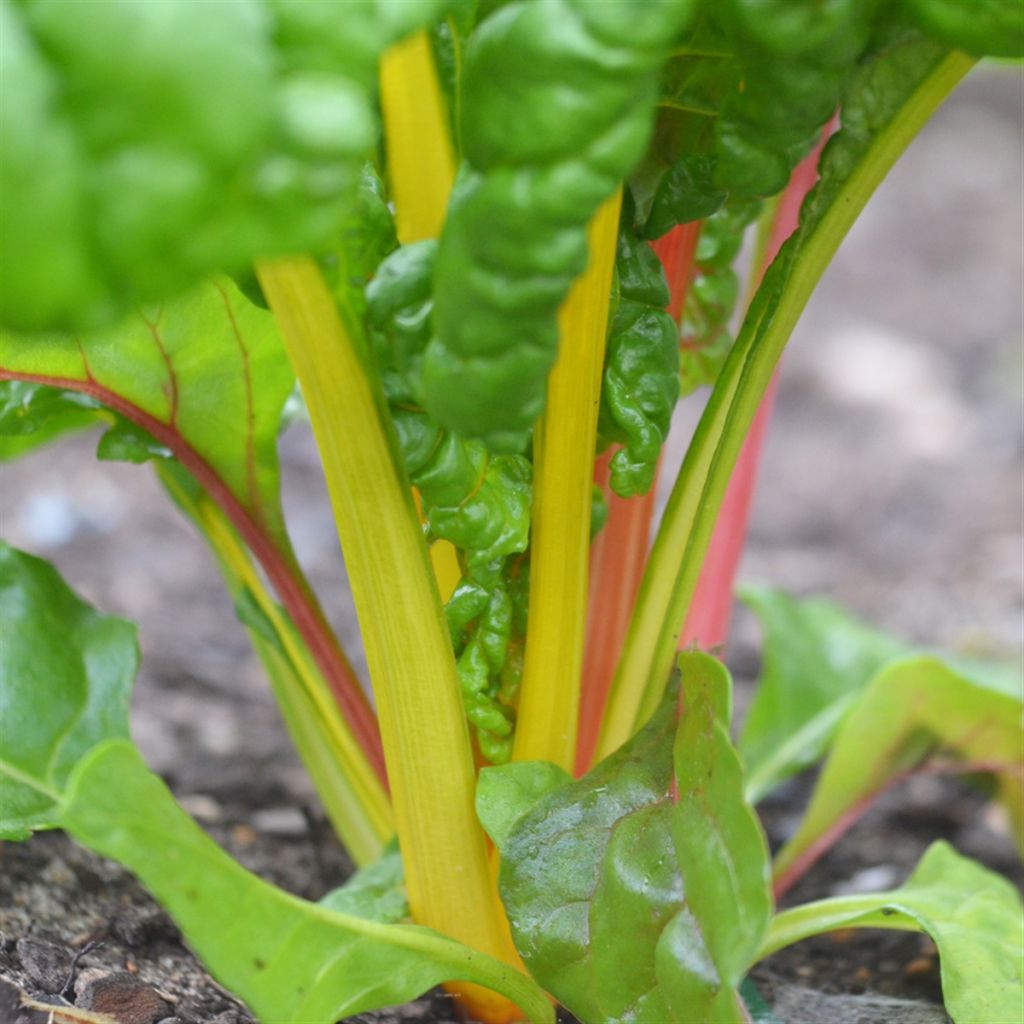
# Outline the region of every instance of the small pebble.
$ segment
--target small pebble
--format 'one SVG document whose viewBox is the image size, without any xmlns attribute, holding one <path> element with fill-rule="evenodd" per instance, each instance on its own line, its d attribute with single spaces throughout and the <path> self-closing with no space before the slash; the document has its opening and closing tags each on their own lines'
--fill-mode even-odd
<svg viewBox="0 0 1024 1024">
<path fill-rule="evenodd" d="M 104 976 L 92 978 L 80 987 L 76 999 L 76 1007 L 108 1014 L 123 1024 L 156 1024 L 170 1013 L 171 1007 L 156 991 L 136 977 L 125 972 L 114 972 Z"/>
<path fill-rule="evenodd" d="M 215 799 L 208 795 L 199 793 L 185 795 L 178 798 L 179 805 L 197 820 L 215 824 L 223 821 L 223 810 L 221 806 Z"/>
<path fill-rule="evenodd" d="M 256 840 L 257 836 L 256 832 L 248 825 L 240 824 L 232 827 L 231 832 L 232 839 L 238 846 L 246 846 L 250 845 Z"/>
<path fill-rule="evenodd" d="M 16 951 L 27 978 L 32 985 L 45 992 L 54 994 L 60 992 L 69 974 L 71 962 L 71 957 L 66 948 L 47 941 L 22 937 L 16 944 Z"/>
<path fill-rule="evenodd" d="M 254 830 L 259 833 L 282 836 L 305 836 L 309 830 L 307 821 L 298 808 L 288 806 L 261 809 L 251 815 L 250 822 Z"/>
</svg>

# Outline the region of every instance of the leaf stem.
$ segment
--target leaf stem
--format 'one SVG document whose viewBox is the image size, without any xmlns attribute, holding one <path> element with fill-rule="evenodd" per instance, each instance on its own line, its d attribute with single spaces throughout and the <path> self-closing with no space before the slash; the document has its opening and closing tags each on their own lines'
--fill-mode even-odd
<svg viewBox="0 0 1024 1024">
<path fill-rule="evenodd" d="M 426 32 L 420 32 L 388 48 L 383 56 L 380 68 L 381 103 L 385 132 L 388 174 L 394 203 L 397 234 L 402 244 L 439 237 L 455 177 L 455 162 L 444 101 Z M 443 599 L 448 599 L 462 578 L 456 551 L 449 541 L 439 540 L 430 546 L 430 557 Z"/>
<path fill-rule="evenodd" d="M 229 590 L 237 604 L 247 592 L 274 633 L 275 645 L 250 626 L 251 641 L 265 666 L 284 719 L 336 833 L 359 867 L 377 859 L 386 841 L 394 834 L 393 814 L 387 792 L 364 755 L 287 613 L 272 599 L 237 534 L 216 504 L 200 489 L 190 494 L 175 474 L 158 465 L 158 475 L 175 502 L 197 524 L 217 558 Z"/>
<path fill-rule="evenodd" d="M 554 762 L 569 772 L 574 768 L 585 628 L 593 466 L 599 399 L 622 193 L 620 188 L 596 213 L 589 228 L 589 265 L 572 287 L 559 313 L 559 356 L 549 378 L 546 409 L 536 427 L 534 441 L 534 497 L 532 514 L 529 616 L 518 721 L 513 752 L 515 760 L 539 759 Z"/>
<path fill-rule="evenodd" d="M 760 960 L 788 946 L 818 934 L 843 928 L 871 928 L 920 932 L 924 930 L 916 920 L 895 907 L 884 906 L 886 893 L 865 893 L 816 901 L 780 912 L 770 922 L 768 932 L 755 960 Z"/>
<path fill-rule="evenodd" d="M 811 231 L 793 237 L 799 244 L 784 267 L 777 260 L 753 303 L 744 326 L 712 392 L 669 499 L 640 590 L 637 606 L 616 676 L 597 756 L 606 756 L 632 734 L 657 705 L 668 679 L 679 631 L 691 599 L 733 466 L 787 341 L 814 288 L 839 245 L 871 194 L 929 116 L 973 64 L 973 59 L 955 51 L 939 59 L 891 119 L 867 144 L 833 201 Z"/>
<path fill-rule="evenodd" d="M 358 681 L 323 614 L 315 595 L 289 552 L 282 551 L 265 529 L 235 495 L 213 467 L 191 446 L 174 426 L 165 423 L 116 392 L 98 382 L 13 371 L 0 367 L 0 380 L 22 380 L 89 395 L 141 428 L 170 451 L 223 511 L 258 561 L 303 638 L 370 763 L 381 781 L 385 779 L 383 755 L 375 717 Z"/>
<path fill-rule="evenodd" d="M 764 443 L 778 388 L 777 373 L 762 399 L 731 476 L 679 641 L 680 650 L 695 644 L 705 649 L 723 645 L 727 640 L 733 604 L 733 589 L 748 529 L 751 507 Z M 754 278 L 750 288 L 752 294 L 786 240 L 798 227 L 801 204 L 818 179 L 818 162 L 825 143 L 837 126 L 834 118 L 826 128 L 817 144 L 795 169 L 785 190 L 772 206 L 766 230 L 755 253 Z"/>
<path fill-rule="evenodd" d="M 389 181 L 394 202 L 397 233 L 402 244 L 440 236 L 455 175 L 455 162 L 444 102 L 426 33 L 421 31 L 390 47 L 383 55 L 380 68 L 381 104 L 385 130 Z"/>
<path fill-rule="evenodd" d="M 476 819 L 474 765 L 448 631 L 408 484 L 399 467 L 380 413 L 380 401 L 363 366 L 356 340 L 347 333 L 316 263 L 304 256 L 259 264 L 257 274 L 276 316 L 306 401 L 319 449 L 364 640 L 377 705 L 411 909 L 416 920 L 512 964 L 516 957 L 492 891 L 483 833 Z M 481 1001 L 496 998 L 480 990 Z"/>
<path fill-rule="evenodd" d="M 613 452 L 609 451 L 597 459 L 593 480 L 604 492 L 608 505 L 607 523 L 591 544 L 587 623 L 576 763 L 576 775 L 583 775 L 591 766 L 606 702 L 643 573 L 655 504 L 658 472 L 647 493 L 633 498 L 622 498 L 610 491 L 608 463 Z M 694 254 L 701 222 L 692 222 L 675 228 L 651 245 L 662 263 L 669 288 L 670 299 L 667 311 L 678 324 L 691 278 Z"/>
</svg>

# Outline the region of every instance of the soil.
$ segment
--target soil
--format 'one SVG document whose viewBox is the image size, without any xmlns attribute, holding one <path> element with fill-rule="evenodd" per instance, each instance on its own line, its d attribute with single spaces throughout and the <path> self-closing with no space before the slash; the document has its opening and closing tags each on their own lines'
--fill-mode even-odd
<svg viewBox="0 0 1024 1024">
<path fill-rule="evenodd" d="M 919 645 L 1021 660 L 1024 593 L 1022 542 L 1021 182 L 1019 72 L 985 67 L 972 76 L 917 141 L 869 207 L 825 278 L 789 347 L 741 578 L 835 599 L 862 617 Z M 76 437 L 3 469 L 0 516 L 4 539 L 54 561 L 75 588 L 100 608 L 138 620 L 144 659 L 135 697 L 132 731 L 146 758 L 211 834 L 252 870 L 294 892 L 314 899 L 345 879 L 348 860 L 331 836 L 203 544 L 174 512 L 146 470 L 92 459 L 93 437 Z M 88 1009 L 114 1008 L 126 1024 L 240 1024 L 252 1018 L 200 968 L 165 914 L 121 868 L 51 833 L 0 848 L 0 1024 L 28 1024 L 48 1017 L 18 1007 L 18 992 L 49 1002 L 61 994 Z M 945 1021 L 935 950 L 925 937 L 889 932 L 834 933 L 767 959 L 752 975 L 760 991 L 784 1024 L 930 1024 Z M 1021 884 L 1024 878 L 1001 816 L 979 792 L 954 779 L 920 775 L 889 794 L 801 880 L 786 902 L 899 884 L 931 840 L 941 837 Z M 365 676 L 352 609 L 311 438 L 297 425 L 282 440 L 286 509 L 296 549 L 355 663 Z M 752 619 L 739 608 L 729 651 L 741 711 L 757 672 L 759 639 Z M 811 783 L 802 777 L 764 804 L 768 836 L 777 844 L 792 830 Z M 436 992 L 399 1010 L 363 1015 L 358 1021 L 455 1021 L 448 997 Z M 673 446 L 677 456 L 696 411 L 684 406 Z"/>
</svg>

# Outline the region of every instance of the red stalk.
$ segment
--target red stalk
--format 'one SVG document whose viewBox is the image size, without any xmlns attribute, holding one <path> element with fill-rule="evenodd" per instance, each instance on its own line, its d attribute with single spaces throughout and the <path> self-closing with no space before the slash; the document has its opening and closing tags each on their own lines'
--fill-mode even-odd
<svg viewBox="0 0 1024 1024">
<path fill-rule="evenodd" d="M 614 449 L 599 456 L 595 465 L 595 483 L 602 488 L 609 506 L 608 522 L 591 546 L 588 616 L 575 773 L 580 776 L 590 767 L 606 701 L 644 568 L 654 507 L 657 476 L 647 494 L 625 500 L 612 493 L 609 486 L 609 464 Z M 663 264 L 670 291 L 668 311 L 678 323 L 690 278 L 700 223 L 694 223 L 678 226 L 651 245 Z"/>
<path fill-rule="evenodd" d="M 365 755 L 380 779 L 386 785 L 383 753 L 375 716 L 356 678 L 306 581 L 208 462 L 194 449 L 174 427 L 159 420 L 119 394 L 93 380 L 79 380 L 0 370 L 0 380 L 21 380 L 89 395 L 146 431 L 158 442 L 168 448 L 220 507 L 259 562 L 321 671 Z"/>
<path fill-rule="evenodd" d="M 965 775 L 989 773 L 994 774 L 1015 769 L 1017 765 L 987 760 L 952 762 L 935 760 L 925 763 L 896 775 L 887 780 L 877 789 L 867 793 L 849 808 L 773 881 L 773 894 L 777 901 L 796 884 L 820 858 L 858 821 L 870 810 L 881 796 L 903 782 L 917 775 Z"/>
<path fill-rule="evenodd" d="M 707 650 L 725 644 L 730 624 L 734 583 L 749 523 L 750 511 L 765 435 L 777 391 L 777 373 L 763 399 L 745 441 L 725 494 L 686 620 L 680 635 L 679 649 L 694 645 Z M 782 245 L 798 226 L 800 206 L 818 178 L 817 168 L 821 150 L 837 125 L 834 119 L 824 130 L 821 140 L 795 169 L 778 205 L 760 271 L 759 278 L 775 258 Z"/>
</svg>

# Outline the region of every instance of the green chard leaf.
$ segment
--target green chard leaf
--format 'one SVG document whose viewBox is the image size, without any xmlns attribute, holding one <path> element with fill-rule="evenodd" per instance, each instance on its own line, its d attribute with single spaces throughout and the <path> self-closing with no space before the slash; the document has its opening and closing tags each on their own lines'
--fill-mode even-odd
<svg viewBox="0 0 1024 1024">
<path fill-rule="evenodd" d="M 610 321 L 603 374 L 598 430 L 598 452 L 617 441 L 623 446 L 611 457 L 611 489 L 624 498 L 644 493 L 650 488 L 679 394 L 680 375 L 679 334 L 673 319 L 666 311 L 670 295 L 662 268 L 651 247 L 634 235 L 630 224 L 632 217 L 626 203 L 615 262 L 619 296 Z"/>
<path fill-rule="evenodd" d="M 908 0 L 909 15 L 923 30 L 951 46 L 971 53 L 1011 58 L 1024 57 L 1024 6 L 1016 0 Z"/>
<path fill-rule="evenodd" d="M 766 845 L 752 810 L 742 797 L 742 768 L 726 732 L 730 682 L 724 668 L 709 656 L 690 652 L 679 658 L 685 709 L 677 726 L 677 695 L 674 689 L 641 732 L 579 781 L 557 785 L 544 795 L 548 779 L 534 787 L 543 765 L 492 768 L 481 781 L 482 817 L 501 847 L 500 886 L 516 944 L 532 975 L 583 1020 L 655 1022 L 740 1022 L 743 1018 L 736 990 L 763 938 L 771 909 Z"/>
<path fill-rule="evenodd" d="M 215 272 L 241 272 L 256 256 L 321 248 L 344 221 L 378 130 L 373 100 L 379 56 L 390 43 L 439 16 L 443 0 L 406 0 L 397 4 L 349 0 L 342 18 L 328 5 L 256 0 L 209 4 L 98 0 L 87 5 L 51 0 L 17 3 L 0 4 L 0 89 L 13 98 L 0 125 L 0 257 L 6 269 L 0 284 L 0 324 L 31 330 L 90 328 L 108 322 L 138 303 L 168 299 Z"/>
<path fill-rule="evenodd" d="M 74 765 L 90 750 L 108 739 L 127 737 L 130 694 L 138 662 L 135 627 L 130 622 L 99 614 L 79 599 L 48 563 L 0 543 L 0 708 L 0 839 L 24 839 L 32 829 L 53 827 L 57 822 L 59 801 Z"/>
<path fill-rule="evenodd" d="M 906 884 L 892 891 L 823 900 L 784 911 L 774 918 L 762 951 L 762 957 L 809 936 L 846 928 L 888 928 L 923 931 L 931 937 L 939 949 L 944 1004 L 955 1024 L 1017 1024 L 1024 1001 L 1024 910 L 1017 889 L 1003 877 L 960 855 L 943 841 L 929 847 Z"/>
<path fill-rule="evenodd" d="M 546 377 L 557 356 L 556 313 L 572 282 L 586 268 L 586 224 L 642 156 L 650 136 L 660 63 L 697 6 L 689 0 L 667 4 L 656 0 L 608 0 L 599 4 L 579 0 L 510 3 L 482 21 L 467 43 L 463 76 L 461 135 L 465 164 L 454 191 L 437 253 L 432 338 L 422 358 L 425 405 L 444 427 L 484 439 L 495 450 L 518 452 L 544 404 Z"/>
<path fill-rule="evenodd" d="M 879 672 L 841 724 L 803 820 L 797 832 L 776 856 L 775 873 L 779 883 L 815 858 L 817 842 L 838 827 L 850 812 L 879 792 L 886 784 L 936 754 L 949 754 L 995 776 L 999 794 L 1012 817 L 1018 843 L 1024 849 L 1024 731 L 1022 727 L 1024 701 L 1020 692 L 1013 696 L 977 680 L 960 675 L 933 657 L 917 656 L 899 660 Z"/>
<path fill-rule="evenodd" d="M 571 782 L 573 778 L 559 766 L 545 761 L 519 761 L 499 768 L 485 767 L 480 771 L 476 796 L 476 806 L 478 818 L 495 845 L 502 848 L 523 815 L 549 793 Z"/>
<path fill-rule="evenodd" d="M 552 1021 L 551 1006 L 535 984 L 514 969 L 423 927 L 378 923 L 363 916 L 368 910 L 394 916 L 393 901 L 369 899 L 374 887 L 386 895 L 395 878 L 394 854 L 357 880 L 346 898 L 335 897 L 351 914 L 299 900 L 256 877 L 229 858 L 176 803 L 164 783 L 149 771 L 128 738 L 127 710 L 137 660 L 134 627 L 120 620 L 99 615 L 77 598 L 48 563 L 0 545 L 0 612 L 9 641 L 0 647 L 0 704 L 5 728 L 0 731 L 0 836 L 23 839 L 31 829 L 59 825 L 88 847 L 132 869 L 166 907 L 214 975 L 265 1020 L 330 1024 L 340 1016 L 405 1001 L 445 980 L 466 980 L 493 988 L 519 1004 L 531 1021 Z"/>
<path fill-rule="evenodd" d="M 249 302 L 231 280 L 224 278 L 205 283 L 192 293 L 157 306 L 142 308 L 115 325 L 78 334 L 26 334 L 0 329 L 0 387 L 33 385 L 63 403 L 79 397 L 102 406 L 95 415 L 113 426 L 100 440 L 98 456 L 139 462 L 174 455 L 162 466 L 187 469 L 195 484 L 175 478 L 190 493 L 196 485 L 221 511 L 259 561 L 358 738 L 360 745 L 382 770 L 379 737 L 371 709 L 294 558 L 280 506 L 277 442 L 284 408 L 294 392 L 295 379 L 271 313 Z M 289 699 L 287 676 L 270 671 L 287 719 Z M 197 522 L 216 551 L 217 540 L 209 535 L 209 524 L 199 518 Z M 178 503 L 190 515 L 187 501 Z"/>
<path fill-rule="evenodd" d="M 908 646 L 853 619 L 837 606 L 822 600 L 798 600 L 778 590 L 745 586 L 740 592 L 741 599 L 755 612 L 764 633 L 761 675 L 741 733 L 739 747 L 748 771 L 747 797 L 755 802 L 787 778 L 812 765 L 823 756 L 838 726 L 868 682 L 885 663 L 909 652 Z"/>
<path fill-rule="evenodd" d="M 271 315 L 248 302 L 231 281 L 224 279 L 204 286 L 186 296 L 132 315 L 111 327 L 75 335 L 25 335 L 0 330 L 0 380 L 16 380 L 80 393 L 118 413 L 175 455 L 214 494 L 241 507 L 247 516 L 286 547 L 278 493 L 276 442 L 282 408 L 294 388 L 294 379 Z M 103 451 L 124 458 L 130 435 L 138 459 L 146 453 L 138 433 L 119 429 Z"/>
</svg>

